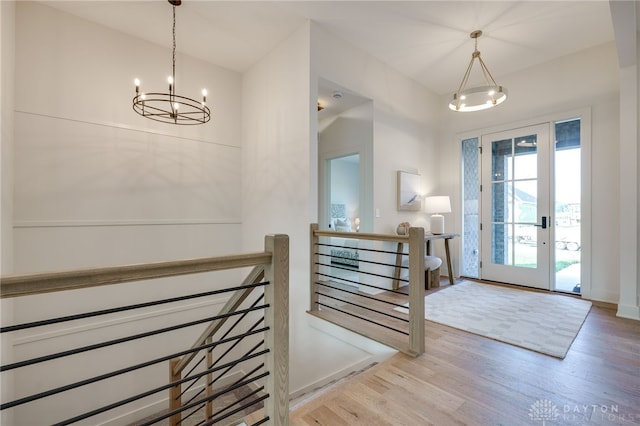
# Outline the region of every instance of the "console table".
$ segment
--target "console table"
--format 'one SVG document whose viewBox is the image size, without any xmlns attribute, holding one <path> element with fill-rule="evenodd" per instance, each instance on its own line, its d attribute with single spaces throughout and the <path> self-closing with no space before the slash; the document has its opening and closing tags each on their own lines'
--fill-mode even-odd
<svg viewBox="0 0 640 426">
<path fill-rule="evenodd" d="M 446 260 L 448 271 L 448 275 L 450 284 L 453 285 L 455 281 L 454 280 L 454 273 L 452 267 L 450 254 L 449 241 L 450 240 L 456 237 L 459 237 L 459 234 L 449 233 L 437 234 L 425 233 L 426 255 L 432 255 L 431 240 L 437 240 L 442 239 L 444 240 Z"/>
</svg>

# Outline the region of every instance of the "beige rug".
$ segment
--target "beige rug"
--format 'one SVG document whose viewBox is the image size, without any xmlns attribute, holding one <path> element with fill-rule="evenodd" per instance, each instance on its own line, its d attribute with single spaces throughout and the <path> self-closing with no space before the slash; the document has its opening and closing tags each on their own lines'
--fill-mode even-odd
<svg viewBox="0 0 640 426">
<path fill-rule="evenodd" d="M 425 319 L 445 325 L 563 359 L 578 333 L 591 307 L 590 302 L 568 296 L 550 293 L 544 293 L 466 281 L 425 296 Z"/>
</svg>

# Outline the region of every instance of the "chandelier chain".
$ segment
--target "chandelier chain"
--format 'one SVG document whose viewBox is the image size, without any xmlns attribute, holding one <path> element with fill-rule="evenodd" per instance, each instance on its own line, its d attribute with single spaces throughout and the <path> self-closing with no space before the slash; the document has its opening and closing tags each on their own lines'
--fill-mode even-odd
<svg viewBox="0 0 640 426">
<path fill-rule="evenodd" d="M 175 69 L 176 47 L 176 7 L 177 6 L 173 5 L 173 21 L 172 34 L 173 38 L 172 55 L 172 75 L 174 87 L 174 93 L 175 91 Z"/>
</svg>

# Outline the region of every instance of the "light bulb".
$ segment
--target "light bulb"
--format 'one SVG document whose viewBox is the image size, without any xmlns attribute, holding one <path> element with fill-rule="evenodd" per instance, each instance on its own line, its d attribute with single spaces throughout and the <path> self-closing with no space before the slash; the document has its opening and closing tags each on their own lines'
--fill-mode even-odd
<svg viewBox="0 0 640 426">
<path fill-rule="evenodd" d="M 461 100 L 465 100 L 466 99 L 466 95 L 461 95 L 460 98 Z"/>
<path fill-rule="evenodd" d="M 495 95 L 495 91 L 494 90 L 490 90 L 488 93 L 489 96 L 493 96 Z"/>
<path fill-rule="evenodd" d="M 140 81 L 137 77 L 134 81 L 135 86 L 138 87 L 140 86 Z"/>
<path fill-rule="evenodd" d="M 208 93 L 207 90 L 208 89 L 203 89 L 202 92 L 202 96 L 206 97 Z"/>
<path fill-rule="evenodd" d="M 171 76 L 169 76 L 167 80 L 169 84 L 173 84 L 174 80 L 173 82 L 173 77 Z"/>
<path fill-rule="evenodd" d="M 177 110 L 179 109 L 179 103 L 174 103 L 174 109 Z"/>
</svg>

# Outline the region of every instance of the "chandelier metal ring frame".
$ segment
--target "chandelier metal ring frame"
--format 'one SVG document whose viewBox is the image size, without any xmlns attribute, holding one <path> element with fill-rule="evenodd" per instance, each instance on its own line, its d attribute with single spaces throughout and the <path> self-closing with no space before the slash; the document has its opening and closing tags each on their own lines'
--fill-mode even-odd
<svg viewBox="0 0 640 426">
<path fill-rule="evenodd" d="M 497 84 L 481 57 L 477 47 L 478 39 L 482 34 L 481 30 L 475 30 L 469 36 L 475 40 L 475 48 L 470 62 L 463 77 L 459 87 L 449 104 L 449 108 L 454 111 L 461 112 L 469 112 L 482 110 L 494 107 L 500 104 L 506 100 L 508 92 L 503 86 Z M 474 63 L 478 59 L 486 84 L 487 85 L 470 88 L 466 88 Z"/>
<path fill-rule="evenodd" d="M 207 123 L 210 119 L 211 115 L 210 109 L 206 104 L 206 99 L 207 93 L 205 88 L 202 92 L 202 101 L 198 101 L 188 97 L 177 95 L 175 92 L 175 80 L 176 33 L 175 29 L 176 17 L 175 8 L 181 4 L 181 0 L 167 0 L 173 7 L 173 22 L 172 33 L 173 37 L 172 56 L 172 75 L 168 78 L 169 88 L 169 93 L 161 93 L 157 92 L 145 93 L 140 91 L 140 82 L 137 78 L 134 83 L 136 94 L 132 101 L 133 110 L 140 115 L 155 121 L 180 125 L 191 125 Z"/>
</svg>

